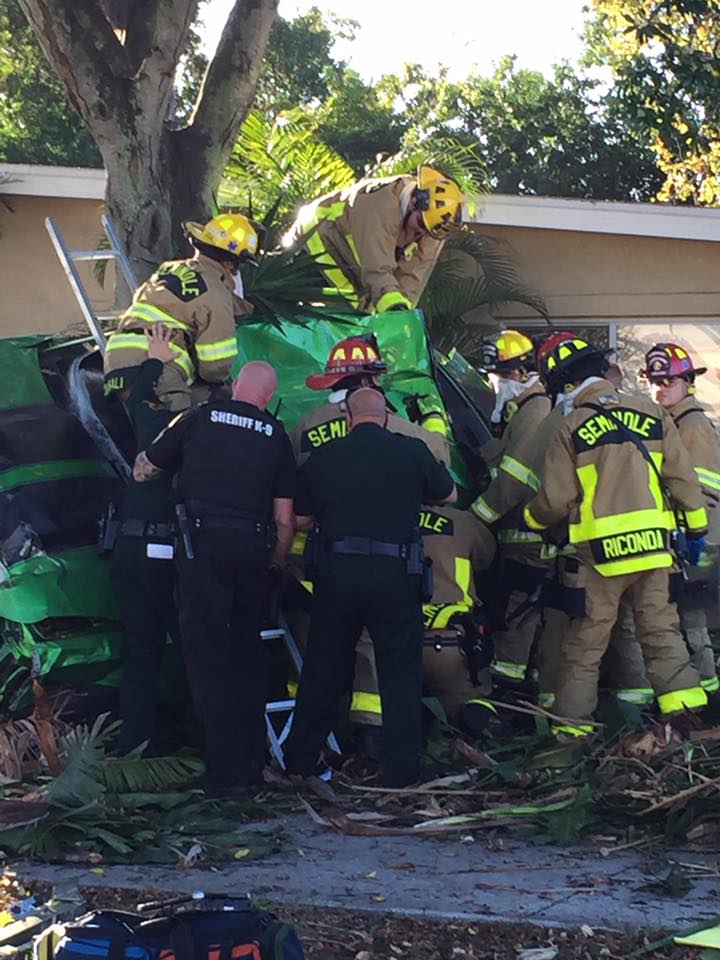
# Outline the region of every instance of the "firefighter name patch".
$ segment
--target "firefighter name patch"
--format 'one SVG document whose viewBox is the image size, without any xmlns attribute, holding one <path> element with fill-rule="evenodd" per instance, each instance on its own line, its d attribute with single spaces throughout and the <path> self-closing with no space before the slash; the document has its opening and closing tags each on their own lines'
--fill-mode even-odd
<svg viewBox="0 0 720 960">
<path fill-rule="evenodd" d="M 605 413 L 599 413 L 589 418 L 572 433 L 574 450 L 578 453 L 589 450 L 599 445 L 623 443 L 627 441 L 627 436 L 621 425 L 644 440 L 661 440 L 663 436 L 662 423 L 658 418 L 631 409 L 617 408 Z"/>
<path fill-rule="evenodd" d="M 427 510 L 421 510 L 419 520 L 419 526 L 423 536 L 428 535 L 437 534 L 451 536 L 454 534 L 454 524 L 453 520 L 433 511 Z"/>
<path fill-rule="evenodd" d="M 183 302 L 187 302 L 200 296 L 207 291 L 207 286 L 201 274 L 182 263 L 163 264 L 154 275 L 156 281 Z"/>
<path fill-rule="evenodd" d="M 617 534 L 592 540 L 590 544 L 594 560 L 598 563 L 605 563 L 622 560 L 636 556 L 644 555 L 666 551 L 669 547 L 669 538 L 668 531 L 660 528 L 642 530 Z"/>
<path fill-rule="evenodd" d="M 344 417 L 340 417 L 317 425 L 308 429 L 302 433 L 300 443 L 301 452 L 308 453 L 334 440 L 344 438 L 347 434 L 347 423 Z"/>
</svg>

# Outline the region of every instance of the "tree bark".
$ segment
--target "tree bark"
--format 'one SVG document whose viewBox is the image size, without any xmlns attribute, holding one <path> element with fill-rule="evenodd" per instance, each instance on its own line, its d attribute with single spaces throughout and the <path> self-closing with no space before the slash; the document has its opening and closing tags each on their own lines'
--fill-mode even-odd
<svg viewBox="0 0 720 960">
<path fill-rule="evenodd" d="M 215 56 L 209 66 L 191 121 L 183 129 L 175 129 L 170 115 L 175 75 L 198 9 L 198 0 L 19 0 L 47 58 L 65 86 L 70 101 L 86 123 L 101 152 L 108 175 L 106 209 L 124 243 L 139 280 L 145 278 L 160 261 L 184 252 L 179 222 L 186 219 L 207 220 L 215 211 L 214 198 L 238 131 L 253 101 L 264 51 L 277 13 L 278 0 L 237 0 L 229 16 Z"/>
</svg>

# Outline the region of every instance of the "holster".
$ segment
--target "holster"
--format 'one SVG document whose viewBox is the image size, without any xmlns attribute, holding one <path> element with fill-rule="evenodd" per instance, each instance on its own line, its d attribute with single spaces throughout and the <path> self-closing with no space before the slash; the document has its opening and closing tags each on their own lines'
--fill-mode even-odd
<svg viewBox="0 0 720 960">
<path fill-rule="evenodd" d="M 320 528 L 318 524 L 314 524 L 312 530 L 307 535 L 303 552 L 303 562 L 305 578 L 310 581 L 314 580 L 318 573 L 321 554 L 322 549 Z"/>
<path fill-rule="evenodd" d="M 116 513 L 114 503 L 109 503 L 104 514 L 101 517 L 98 523 L 98 537 L 97 546 L 98 552 L 102 555 L 109 555 L 113 550 L 120 532 L 121 525 L 121 521 L 116 518 Z"/>
<path fill-rule="evenodd" d="M 191 526 L 190 521 L 185 504 L 177 503 L 175 509 L 179 538 L 182 545 L 187 560 L 191 560 L 195 559 L 195 555 L 191 535 Z"/>
<path fill-rule="evenodd" d="M 419 527 L 413 529 L 413 538 L 407 549 L 407 571 L 408 575 L 421 577 L 421 596 L 424 603 L 432 600 L 434 589 L 434 583 L 433 562 L 431 558 L 425 556 L 423 542 Z"/>
<path fill-rule="evenodd" d="M 462 627 L 458 641 L 461 651 L 466 656 L 469 675 L 471 682 L 474 686 L 479 686 L 479 672 L 487 668 L 490 664 L 494 655 L 494 645 L 491 631 L 480 606 L 476 606 L 473 610 L 458 619 Z"/>
</svg>

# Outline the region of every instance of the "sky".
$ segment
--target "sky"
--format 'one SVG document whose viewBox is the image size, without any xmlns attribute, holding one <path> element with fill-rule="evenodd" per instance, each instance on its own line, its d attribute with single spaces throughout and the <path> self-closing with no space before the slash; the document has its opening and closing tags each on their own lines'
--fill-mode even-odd
<svg viewBox="0 0 720 960">
<path fill-rule="evenodd" d="M 550 73 L 553 64 L 563 59 L 574 59 L 582 52 L 579 37 L 584 20 L 583 9 L 589 0 L 492 0 L 413 0 L 408 4 L 392 0 L 280 0 L 280 16 L 291 19 L 314 5 L 339 17 L 353 19 L 361 23 L 355 42 L 337 42 L 334 51 L 335 58 L 348 61 L 367 82 L 377 79 L 385 73 L 398 72 L 405 62 L 417 62 L 431 70 L 440 62 L 450 66 L 452 77 L 461 78 L 474 70 L 486 76 L 504 54 L 516 54 L 519 67 Z M 235 0 L 210 0 L 204 14 L 207 52 L 214 50 L 228 12 Z"/>
</svg>

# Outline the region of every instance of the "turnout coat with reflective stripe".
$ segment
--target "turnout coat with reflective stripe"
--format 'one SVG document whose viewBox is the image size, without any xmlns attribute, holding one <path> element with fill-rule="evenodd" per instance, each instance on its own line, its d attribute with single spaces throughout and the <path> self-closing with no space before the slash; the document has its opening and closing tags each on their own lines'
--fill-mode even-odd
<svg viewBox="0 0 720 960">
<path fill-rule="evenodd" d="M 446 629 L 452 615 L 471 611 L 477 599 L 473 576 L 474 571 L 487 569 L 493 561 L 496 550 L 495 540 L 489 530 L 468 511 L 442 506 L 423 506 L 420 516 L 420 529 L 426 556 L 432 559 L 434 580 L 432 600 L 423 606 L 426 629 Z"/>
<path fill-rule="evenodd" d="M 382 312 L 396 306 L 415 307 L 444 242 L 425 235 L 419 243 L 406 243 L 403 237 L 405 216 L 403 204 L 404 194 L 416 184 L 416 177 L 405 176 L 385 179 L 366 179 L 340 191 L 321 197 L 301 209 L 289 235 L 292 242 L 301 243 L 319 260 L 329 285 L 328 292 L 338 294 L 366 311 Z"/>
<path fill-rule="evenodd" d="M 347 435 L 346 407 L 345 400 L 338 402 L 328 402 L 311 411 L 302 418 L 291 433 L 291 441 L 298 466 L 302 466 L 314 450 Z M 450 453 L 448 441 L 444 435 L 430 431 L 419 425 L 389 412 L 387 426 L 388 431 L 422 440 L 436 459 L 449 466 L 450 462 Z"/>
<path fill-rule="evenodd" d="M 548 449 L 542 485 L 536 497 L 525 507 L 524 516 L 529 528 L 540 531 L 567 518 L 569 540 L 581 558 L 603 575 L 613 576 L 672 566 L 668 537 L 676 522 L 663 497 L 660 483 L 655 471 L 618 423 L 618 419 L 643 442 L 677 508 L 683 512 L 688 530 L 699 534 L 706 529 L 707 519 L 700 487 L 689 456 L 669 413 L 649 400 L 618 394 L 608 380 L 591 382 L 575 399 L 573 412 L 565 418 Z M 586 404 L 604 407 L 604 412 L 595 411 Z"/>
<path fill-rule="evenodd" d="M 688 451 L 696 474 L 700 483 L 708 511 L 710 534 L 709 540 L 714 544 L 720 544 L 720 509 L 718 505 L 720 498 L 720 442 L 711 421 L 693 396 L 688 396 L 668 410 L 676 424 L 683 443 Z"/>
<path fill-rule="evenodd" d="M 471 508 L 477 517 L 487 524 L 497 524 L 496 531 L 500 543 L 542 543 L 542 535 L 537 532 L 518 531 L 518 524 L 523 506 L 540 487 L 538 476 L 544 459 L 545 446 L 538 443 L 541 427 L 551 410 L 551 403 L 540 384 L 536 383 L 519 396 L 514 403 L 517 408 L 510 418 L 501 439 L 501 446 L 496 455 L 492 481 L 482 495 L 476 499 Z"/>
<path fill-rule="evenodd" d="M 209 383 L 224 382 L 229 376 L 237 351 L 234 313 L 252 313 L 252 305 L 234 296 L 234 277 L 222 264 L 199 253 L 193 259 L 166 262 L 137 290 L 132 304 L 122 317 L 116 331 L 109 337 L 105 358 L 105 373 L 139 365 L 147 358 L 147 339 L 143 332 L 144 328 L 163 323 L 172 330 L 172 348 L 176 354 L 175 363 L 189 384 L 198 376 Z"/>
</svg>

